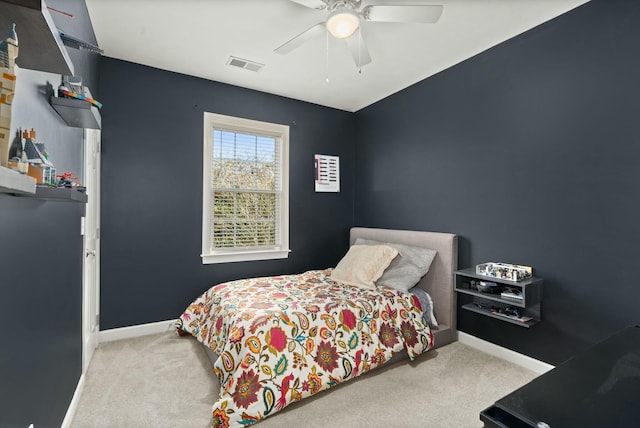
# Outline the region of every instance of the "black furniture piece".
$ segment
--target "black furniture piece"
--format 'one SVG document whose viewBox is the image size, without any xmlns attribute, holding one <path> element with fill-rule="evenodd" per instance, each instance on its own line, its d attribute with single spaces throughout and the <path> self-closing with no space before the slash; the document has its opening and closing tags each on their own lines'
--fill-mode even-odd
<svg viewBox="0 0 640 428">
<path fill-rule="evenodd" d="M 640 427 L 640 327 L 629 327 L 582 353 L 570 359 L 524 386 L 499 400 L 479 414 L 485 428 L 575 428 L 591 428 Z"/>
</svg>

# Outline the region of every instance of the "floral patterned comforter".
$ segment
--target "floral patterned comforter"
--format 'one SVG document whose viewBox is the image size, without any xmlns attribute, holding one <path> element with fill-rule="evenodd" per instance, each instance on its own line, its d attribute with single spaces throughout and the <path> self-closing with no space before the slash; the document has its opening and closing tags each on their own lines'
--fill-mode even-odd
<svg viewBox="0 0 640 428">
<path fill-rule="evenodd" d="M 406 349 L 411 360 L 433 346 L 433 335 L 424 321 L 419 301 L 415 296 L 384 287 L 368 290 L 335 282 L 330 277 L 330 270 L 317 270 L 295 275 L 246 279 L 219 284 L 211 288 L 192 303 L 180 317 L 181 328 L 218 353 L 219 357 L 213 366 L 220 383 L 220 396 L 213 409 L 213 427 L 221 427 L 250 425 L 282 409 L 291 403 L 353 378 L 386 362 L 392 355 Z"/>
</svg>

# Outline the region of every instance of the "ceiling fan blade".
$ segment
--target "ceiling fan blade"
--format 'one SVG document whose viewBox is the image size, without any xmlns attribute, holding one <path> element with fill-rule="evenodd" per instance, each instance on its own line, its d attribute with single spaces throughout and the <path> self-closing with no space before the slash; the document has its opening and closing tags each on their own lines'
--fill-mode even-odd
<svg viewBox="0 0 640 428">
<path fill-rule="evenodd" d="M 443 5 L 372 5 L 364 8 L 362 12 L 364 19 L 368 21 L 383 22 L 405 22 L 428 23 L 434 23 L 438 21 L 443 11 Z"/>
<path fill-rule="evenodd" d="M 291 1 L 298 4 L 314 9 L 318 10 L 322 10 L 326 9 L 327 5 L 324 1 L 320 0 L 289 0 Z"/>
<path fill-rule="evenodd" d="M 296 36 L 283 44 L 273 51 L 280 54 L 286 54 L 297 48 L 312 38 L 326 31 L 324 21 L 315 25 Z"/>
<path fill-rule="evenodd" d="M 365 43 L 360 31 L 358 32 L 345 40 L 355 62 L 357 67 L 361 67 L 371 62 L 371 58 L 368 50 Z"/>
</svg>

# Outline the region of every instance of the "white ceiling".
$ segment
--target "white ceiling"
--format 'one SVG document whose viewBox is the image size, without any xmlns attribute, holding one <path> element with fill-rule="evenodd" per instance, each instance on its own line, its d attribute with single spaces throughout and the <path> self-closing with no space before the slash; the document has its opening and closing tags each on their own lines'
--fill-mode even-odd
<svg viewBox="0 0 640 428">
<path fill-rule="evenodd" d="M 421 0 L 400 1 L 388 0 L 363 0 L 363 5 L 382 4 L 443 4 L 445 9 L 437 24 L 364 22 L 361 29 L 373 61 L 359 72 L 344 42 L 330 37 L 327 50 L 327 36 L 317 37 L 286 55 L 275 53 L 274 49 L 308 28 L 326 19 L 327 12 L 310 9 L 288 0 L 85 0 L 99 46 L 106 56 L 310 102 L 348 111 L 356 111 L 574 8 L 589 0 Z M 266 65 L 260 72 L 254 72 L 227 65 L 230 55 Z"/>
</svg>

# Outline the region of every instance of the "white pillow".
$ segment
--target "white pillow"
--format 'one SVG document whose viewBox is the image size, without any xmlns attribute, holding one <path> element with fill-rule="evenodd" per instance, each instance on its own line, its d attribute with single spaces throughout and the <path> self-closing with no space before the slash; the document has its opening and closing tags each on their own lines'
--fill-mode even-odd
<svg viewBox="0 0 640 428">
<path fill-rule="evenodd" d="M 336 281 L 369 289 L 375 289 L 375 282 L 398 254 L 396 249 L 386 245 L 353 245 L 331 273 L 331 278 Z"/>
</svg>

